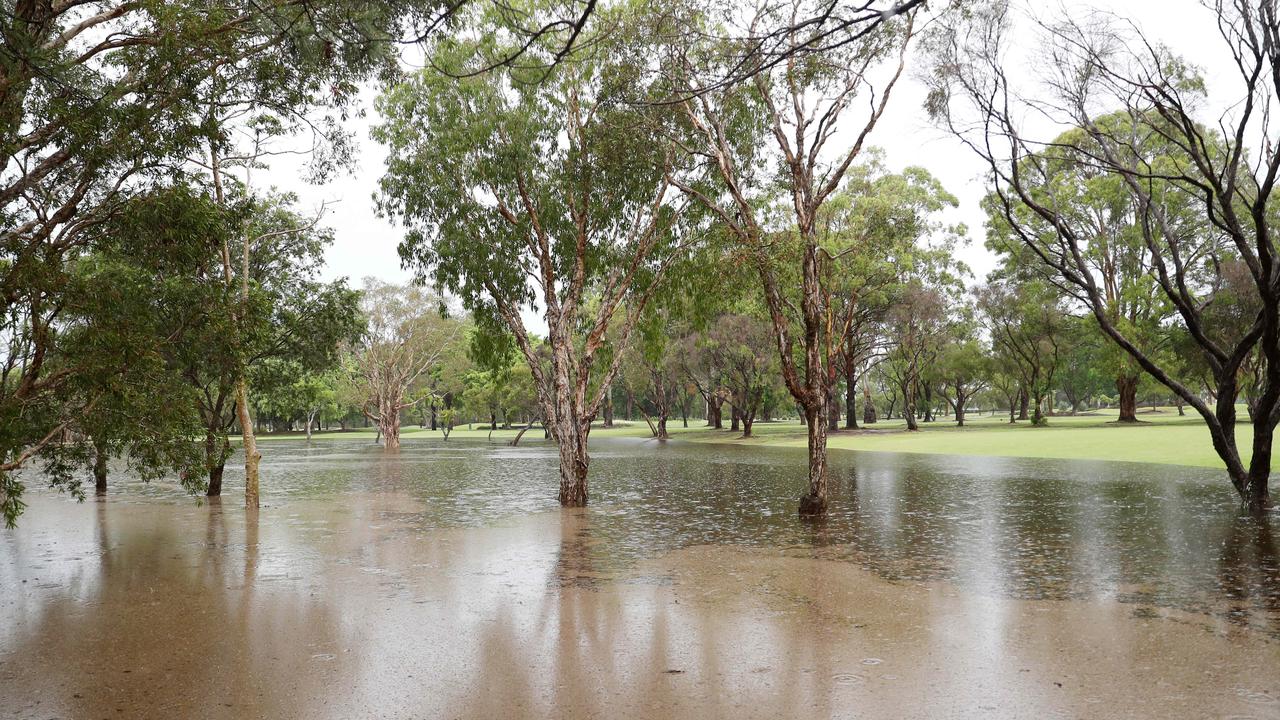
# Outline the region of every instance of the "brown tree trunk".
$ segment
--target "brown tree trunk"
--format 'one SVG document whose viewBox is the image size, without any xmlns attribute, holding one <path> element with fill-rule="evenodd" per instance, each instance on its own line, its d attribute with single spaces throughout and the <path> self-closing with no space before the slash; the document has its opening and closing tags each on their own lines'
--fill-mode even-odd
<svg viewBox="0 0 1280 720">
<path fill-rule="evenodd" d="M 917 431 L 919 428 L 916 415 L 915 392 L 914 383 L 909 382 L 903 384 L 902 390 L 903 396 L 903 416 L 909 431 Z"/>
<path fill-rule="evenodd" d="M 875 405 L 872 399 L 870 388 L 868 384 L 864 381 L 863 388 L 863 424 L 868 425 L 876 423 L 878 419 Z"/>
<path fill-rule="evenodd" d="M 739 431 L 740 418 L 740 414 L 736 406 L 731 406 L 731 425 L 730 429 L 733 433 Z"/>
<path fill-rule="evenodd" d="M 708 424 L 714 429 L 723 429 L 723 411 L 722 413 L 723 399 L 718 394 L 714 394 L 712 400 L 708 401 L 708 416 L 709 420 Z"/>
<path fill-rule="evenodd" d="M 587 438 L 590 429 L 588 424 L 584 426 L 570 421 L 562 421 L 554 434 L 559 449 L 560 461 L 560 482 L 558 498 L 561 505 L 567 507 L 581 507 L 587 505 L 588 495 L 587 477 L 589 464 L 589 456 L 587 450 Z"/>
<path fill-rule="evenodd" d="M 813 407 L 805 409 L 806 424 L 808 429 L 808 493 L 800 499 L 799 512 L 801 516 L 814 516 L 826 514 L 827 507 L 827 424 L 823 422 L 825 413 L 824 403 L 820 402 Z"/>
<path fill-rule="evenodd" d="M 741 417 L 742 423 L 742 437 L 747 438 L 752 437 L 752 429 L 754 422 L 754 412 L 750 413 L 743 413 Z"/>
<path fill-rule="evenodd" d="M 222 489 L 222 483 L 225 466 L 224 454 L 219 446 L 220 435 L 215 428 L 209 428 L 206 432 L 205 448 L 206 464 L 209 480 L 206 495 L 210 497 L 217 497 L 221 495 Z"/>
<path fill-rule="evenodd" d="M 828 433 L 838 432 L 840 428 L 840 421 L 841 415 L 838 398 L 838 383 L 832 382 L 829 386 L 827 398 L 828 412 Z"/>
<path fill-rule="evenodd" d="M 1119 415 L 1118 422 L 1138 422 L 1136 415 L 1137 403 L 1137 392 L 1139 380 L 1138 375 L 1117 375 L 1115 382 L 1119 398 Z"/>
<path fill-rule="evenodd" d="M 1029 395 L 1025 389 L 1022 389 L 1019 394 L 1019 406 L 1017 418 L 1019 420 L 1025 420 L 1029 419 Z"/>
<path fill-rule="evenodd" d="M 108 465 L 108 451 L 106 445 L 102 442 L 95 438 L 93 442 L 94 450 L 95 454 L 93 468 L 93 473 L 95 480 L 95 493 L 104 495 L 107 491 Z"/>
<path fill-rule="evenodd" d="M 602 410 L 602 414 L 603 426 L 607 428 L 613 427 L 613 411 L 612 390 L 610 389 L 605 395 Z"/>
</svg>

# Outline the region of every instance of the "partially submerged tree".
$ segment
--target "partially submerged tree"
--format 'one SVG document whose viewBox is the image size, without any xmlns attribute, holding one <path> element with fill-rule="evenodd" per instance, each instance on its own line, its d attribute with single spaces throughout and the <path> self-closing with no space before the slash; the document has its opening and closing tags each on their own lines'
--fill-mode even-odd
<svg viewBox="0 0 1280 720">
<path fill-rule="evenodd" d="M 796 21 L 819 13 L 829 3 L 795 0 L 777 5 L 761 5 L 745 20 L 748 29 L 740 38 L 719 38 L 700 12 L 673 13 L 658 35 L 667 38 L 663 62 L 672 98 L 687 132 L 675 138 L 684 151 L 684 164 L 672 181 L 718 218 L 756 263 L 787 388 L 804 412 L 809 434 L 808 490 L 799 503 L 801 515 L 824 514 L 827 506 L 827 419 L 831 388 L 844 338 L 842 328 L 832 327 L 824 280 L 838 276 L 839 251 L 829 247 L 820 222 L 824 206 L 838 192 L 885 110 L 891 92 L 904 69 L 907 50 L 914 35 L 916 7 L 898 16 L 886 11 L 863 23 L 833 29 L 819 22 L 806 26 Z M 776 245 L 794 243 L 785 281 L 777 260 Z M 741 83 L 723 82 L 736 74 L 751 78 Z M 756 40 L 762 35 L 774 40 L 766 46 Z M 852 128 L 847 116 L 861 114 Z M 838 136 L 849 139 L 838 144 L 831 142 Z M 821 45 L 823 52 L 805 52 Z"/>
<path fill-rule="evenodd" d="M 385 449 L 399 448 L 402 411 L 429 399 L 429 394 L 410 395 L 410 388 L 437 366 L 446 352 L 461 352 L 461 344 L 464 340 L 461 322 L 444 316 L 443 300 L 416 286 L 401 286 L 366 278 L 360 304 L 367 324 L 361 339 L 355 345 L 349 366 L 354 372 L 354 382 L 363 399 L 362 413 L 377 425 Z"/>
<path fill-rule="evenodd" d="M 616 347 L 606 364 L 598 361 L 614 327 L 613 341 L 624 347 L 669 264 L 679 257 L 683 238 L 675 229 L 679 212 L 669 196 L 663 149 L 631 104 L 637 62 L 623 37 L 600 38 L 585 52 L 563 60 L 535 86 L 519 69 L 508 67 L 458 81 L 427 70 L 390 89 L 378 102 L 386 121 L 373 132 L 391 151 L 379 201 L 380 209 L 409 228 L 400 254 L 423 278 L 458 295 L 480 324 L 510 332 L 535 379 L 544 423 L 560 450 L 560 502 L 567 506 L 587 503 L 588 435 L 623 357 Z M 470 65 L 502 36 L 502 28 L 479 42 L 442 40 L 431 48 L 432 65 L 456 72 Z M 546 325 L 549 360 L 544 363 L 523 314 L 531 309 L 541 313 Z M 526 52 L 544 55 L 552 51 L 536 43 Z"/>
</svg>

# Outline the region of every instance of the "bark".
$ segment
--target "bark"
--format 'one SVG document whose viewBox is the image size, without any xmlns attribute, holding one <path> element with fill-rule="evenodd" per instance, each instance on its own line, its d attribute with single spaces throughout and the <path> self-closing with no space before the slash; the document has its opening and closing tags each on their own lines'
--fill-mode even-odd
<svg viewBox="0 0 1280 720">
<path fill-rule="evenodd" d="M 707 404 L 708 410 L 708 424 L 715 429 L 723 429 L 723 414 L 722 412 L 723 400 L 717 392 Z"/>
<path fill-rule="evenodd" d="M 866 426 L 877 422 L 877 411 L 871 395 L 870 387 L 864 382 L 863 389 L 863 400 L 864 404 L 863 411 L 863 422 Z"/>
<path fill-rule="evenodd" d="M 587 450 L 587 440 L 590 429 L 590 423 L 576 423 L 567 419 L 561 421 L 554 429 L 552 433 L 558 445 L 560 461 L 560 482 L 558 496 L 560 504 L 567 507 L 581 507 L 587 505 L 589 456 Z"/>
<path fill-rule="evenodd" d="M 219 446 L 220 434 L 217 428 L 208 428 L 206 432 L 205 447 L 206 466 L 208 471 L 208 485 L 206 493 L 207 497 L 217 497 L 221 495 L 223 477 L 225 466 L 225 457 L 224 448 Z"/>
<path fill-rule="evenodd" d="M 915 390 L 913 383 L 905 383 L 902 389 L 903 397 L 903 416 L 909 431 L 917 431 L 919 428 L 916 415 Z"/>
<path fill-rule="evenodd" d="M 731 406 L 731 425 L 730 429 L 733 433 L 739 431 L 740 427 L 740 414 L 736 406 Z"/>
<path fill-rule="evenodd" d="M 609 428 L 614 426 L 613 417 L 613 409 L 612 390 L 611 388 L 605 393 L 604 402 L 602 408 L 602 418 L 604 427 Z"/>
<path fill-rule="evenodd" d="M 95 456 L 94 457 L 93 473 L 95 480 L 95 492 L 98 494 L 105 494 L 107 490 L 108 467 L 109 451 L 104 443 L 95 438 L 93 442 Z"/>
<path fill-rule="evenodd" d="M 1020 391 L 1018 402 L 1019 402 L 1017 420 L 1025 420 L 1029 419 L 1029 395 L 1025 389 Z"/>
<path fill-rule="evenodd" d="M 828 433 L 839 432 L 841 414 L 838 399 L 838 383 L 832 382 L 829 386 L 827 398 L 828 408 Z"/>
<path fill-rule="evenodd" d="M 510 442 L 511 447 L 516 447 L 525 433 L 538 421 L 539 417 L 534 416 L 517 434 Z"/>
<path fill-rule="evenodd" d="M 238 419 L 241 426 L 243 446 L 245 457 L 245 507 L 251 509 L 257 509 L 260 504 L 259 475 L 259 465 L 262 456 L 257 447 L 249 407 L 247 381 L 242 377 L 237 384 L 237 399 L 236 406 Z"/>
<path fill-rule="evenodd" d="M 1139 380 L 1137 375 L 1122 375 L 1117 376 L 1115 382 L 1119 398 L 1119 415 L 1118 422 L 1139 422 L 1136 416 L 1137 402 L 1137 392 Z"/>
<path fill-rule="evenodd" d="M 845 419 L 845 429 L 857 429 L 858 425 L 856 413 L 856 373 L 849 371 L 846 376 Z"/>
<path fill-rule="evenodd" d="M 800 499 L 799 513 L 803 516 L 815 516 L 825 514 L 827 509 L 827 424 L 823 421 L 825 413 L 824 403 L 820 402 L 806 409 L 806 422 L 808 430 L 808 451 L 809 455 L 808 482 L 808 493 Z"/>
</svg>

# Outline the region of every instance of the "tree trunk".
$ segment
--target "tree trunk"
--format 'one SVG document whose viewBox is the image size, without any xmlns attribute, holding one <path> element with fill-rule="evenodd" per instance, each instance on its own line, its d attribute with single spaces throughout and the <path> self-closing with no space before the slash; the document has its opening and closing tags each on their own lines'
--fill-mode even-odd
<svg viewBox="0 0 1280 720">
<path fill-rule="evenodd" d="M 1017 418 L 1019 420 L 1025 420 L 1029 419 L 1029 395 L 1025 389 L 1022 389 L 1019 394 L 1019 406 Z"/>
<path fill-rule="evenodd" d="M 956 423 L 958 427 L 963 427 L 965 423 L 965 405 L 967 401 L 966 396 L 958 392 L 955 406 L 955 411 Z"/>
<path fill-rule="evenodd" d="M 723 429 L 723 421 L 722 412 L 723 400 L 718 393 L 712 396 L 713 400 L 708 400 L 708 424 L 714 429 Z"/>
<path fill-rule="evenodd" d="M 909 431 L 917 431 L 919 428 L 916 415 L 915 392 L 914 383 L 909 382 L 903 384 L 902 390 L 903 396 L 903 416 Z"/>
<path fill-rule="evenodd" d="M 603 427 L 610 428 L 614 426 L 613 417 L 613 411 L 612 388 L 606 392 L 602 408 Z"/>
<path fill-rule="evenodd" d="M 923 386 L 924 408 L 923 419 L 925 423 L 934 421 L 932 400 L 932 386 L 926 382 Z"/>
<path fill-rule="evenodd" d="M 560 482 L 558 498 L 561 505 L 567 507 L 581 507 L 587 505 L 588 495 L 587 477 L 589 462 L 589 456 L 587 450 L 587 438 L 590 429 L 589 425 L 576 424 L 570 421 L 561 421 L 554 434 L 559 449 L 560 461 Z"/>
<path fill-rule="evenodd" d="M 525 433 L 537 422 L 538 418 L 537 415 L 527 423 L 525 427 L 520 430 L 514 438 L 510 441 L 510 445 L 513 447 L 517 446 Z"/>
<path fill-rule="evenodd" d="M 206 430 L 205 452 L 209 483 L 205 494 L 209 497 L 217 497 L 221 495 L 222 489 L 222 483 L 225 466 L 224 454 L 218 446 L 219 434 L 215 429 L 210 428 Z"/>
<path fill-rule="evenodd" d="M 752 437 L 752 429 L 754 422 L 754 412 L 750 413 L 743 413 L 741 417 L 742 423 L 742 437 L 747 438 Z"/>
<path fill-rule="evenodd" d="M 434 431 L 438 430 L 438 409 L 435 403 L 433 401 L 430 405 L 430 429 Z"/>
<path fill-rule="evenodd" d="M 856 396 L 857 392 L 856 383 L 856 374 L 852 372 L 846 374 L 845 421 L 845 429 L 858 429 L 858 425 L 856 413 Z"/>
<path fill-rule="evenodd" d="M 257 449 L 252 420 L 249 409 L 246 380 L 242 377 L 237 384 L 237 399 L 236 406 L 237 414 L 242 431 L 243 448 L 245 455 L 245 507 L 251 509 L 257 509 L 260 504 L 259 479 L 259 465 L 262 455 Z"/>
<path fill-rule="evenodd" d="M 730 429 L 733 433 L 739 431 L 740 418 L 740 414 L 736 406 L 731 406 L 731 425 Z"/>
<path fill-rule="evenodd" d="M 863 425 L 875 424 L 878 420 L 876 407 L 872 399 L 870 388 L 868 384 L 864 380 L 863 387 Z"/>
<path fill-rule="evenodd" d="M 824 420 L 826 412 L 825 403 L 820 401 L 813 406 L 805 409 L 806 424 L 808 429 L 808 493 L 800 499 L 799 514 L 803 516 L 813 516 L 824 515 L 827 509 L 827 424 Z"/>
<path fill-rule="evenodd" d="M 827 414 L 828 418 L 828 432 L 838 432 L 840 428 L 840 419 L 841 415 L 838 398 L 838 382 L 832 382 L 829 387 L 827 399 L 828 410 Z"/>
<path fill-rule="evenodd" d="M 1139 380 L 1138 375 L 1117 375 L 1115 382 L 1119 398 L 1119 415 L 1118 422 L 1138 422 L 1136 415 L 1137 403 L 1137 392 Z"/>
<path fill-rule="evenodd" d="M 109 453 L 106 444 L 94 437 L 93 444 L 95 454 L 93 468 L 93 473 L 95 480 L 95 491 L 98 495 L 107 493 L 108 461 Z"/>
</svg>

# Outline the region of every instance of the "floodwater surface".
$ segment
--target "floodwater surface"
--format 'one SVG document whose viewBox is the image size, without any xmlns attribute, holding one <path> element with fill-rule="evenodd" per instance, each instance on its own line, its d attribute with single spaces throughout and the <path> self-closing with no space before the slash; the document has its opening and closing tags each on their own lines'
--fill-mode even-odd
<svg viewBox="0 0 1280 720">
<path fill-rule="evenodd" d="M 1280 551 L 1272 534 L 1277 520 L 1243 516 L 1220 472 L 1171 466 L 994 458 L 832 453 L 832 514 L 824 523 L 801 522 L 794 513 L 805 475 L 803 451 L 603 439 L 593 442 L 590 508 L 560 511 L 555 500 L 557 454 L 543 443 L 517 448 L 474 442 L 409 441 L 394 455 L 359 441 L 285 442 L 264 445 L 262 511 L 246 515 L 230 465 L 224 501 L 198 503 L 169 484 L 130 482 L 120 467 L 109 494 L 83 503 L 35 489 L 17 530 L 0 530 L 0 716 L 22 718 L 152 718 L 895 717 L 1280 717 Z"/>
</svg>

